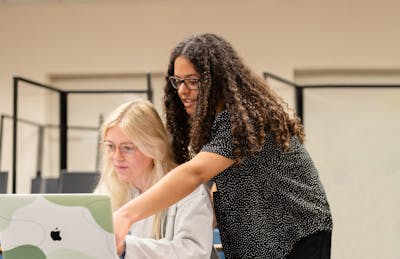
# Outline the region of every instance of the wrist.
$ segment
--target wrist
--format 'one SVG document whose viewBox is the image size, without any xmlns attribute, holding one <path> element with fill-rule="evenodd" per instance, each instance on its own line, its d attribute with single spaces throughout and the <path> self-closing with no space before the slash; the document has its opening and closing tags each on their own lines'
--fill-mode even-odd
<svg viewBox="0 0 400 259">
<path fill-rule="evenodd" d="M 124 259 L 126 252 L 126 242 L 124 239 L 123 242 L 119 245 L 117 249 L 117 253 L 120 259 Z"/>
</svg>

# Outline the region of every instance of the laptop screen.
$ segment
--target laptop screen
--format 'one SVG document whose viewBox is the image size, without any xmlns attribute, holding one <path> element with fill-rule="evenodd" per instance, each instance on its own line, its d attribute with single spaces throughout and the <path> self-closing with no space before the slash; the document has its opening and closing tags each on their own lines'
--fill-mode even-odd
<svg viewBox="0 0 400 259">
<path fill-rule="evenodd" d="M 23 258 L 40 259 L 65 259 L 69 258 L 82 259 L 118 258 L 116 251 L 110 200 L 109 196 L 100 194 L 5 194 L 0 196 L 0 240 L 4 259 L 19 259 Z"/>
</svg>

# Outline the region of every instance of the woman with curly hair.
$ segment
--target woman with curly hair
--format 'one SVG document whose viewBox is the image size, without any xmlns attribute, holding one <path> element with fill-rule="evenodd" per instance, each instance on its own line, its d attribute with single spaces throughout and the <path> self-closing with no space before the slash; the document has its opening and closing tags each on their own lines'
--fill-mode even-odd
<svg viewBox="0 0 400 259">
<path fill-rule="evenodd" d="M 181 164 L 139 198 L 128 203 L 113 215 L 118 246 L 131 224 L 166 207 L 184 197 L 199 185 L 212 179 L 216 184 L 217 190 L 214 194 L 214 208 L 226 258 L 330 258 L 332 219 L 328 202 L 316 168 L 303 144 L 304 138 L 303 128 L 298 118 L 287 108 L 287 104 L 267 85 L 266 81 L 252 72 L 243 62 L 229 42 L 214 34 L 199 34 L 188 38 L 178 44 L 171 54 L 164 99 L 167 127 L 173 138 L 173 149 L 177 162 Z"/>
</svg>

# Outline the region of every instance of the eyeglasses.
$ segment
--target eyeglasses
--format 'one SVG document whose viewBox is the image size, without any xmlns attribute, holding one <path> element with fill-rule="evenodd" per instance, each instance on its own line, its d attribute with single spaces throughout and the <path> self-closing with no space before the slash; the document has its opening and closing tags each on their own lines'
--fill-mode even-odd
<svg viewBox="0 0 400 259">
<path fill-rule="evenodd" d="M 187 78 L 183 79 L 173 76 L 168 77 L 168 78 L 171 84 L 174 88 L 178 90 L 182 83 L 190 90 L 196 90 L 199 88 L 201 79 L 197 78 Z"/>
<path fill-rule="evenodd" d="M 137 147 L 131 144 L 122 144 L 118 146 L 111 142 L 107 141 L 103 141 L 99 143 L 104 147 L 104 148 L 106 152 L 110 155 L 114 155 L 116 151 L 117 147 L 118 148 L 120 153 L 124 155 L 129 155 L 133 154 Z"/>
</svg>

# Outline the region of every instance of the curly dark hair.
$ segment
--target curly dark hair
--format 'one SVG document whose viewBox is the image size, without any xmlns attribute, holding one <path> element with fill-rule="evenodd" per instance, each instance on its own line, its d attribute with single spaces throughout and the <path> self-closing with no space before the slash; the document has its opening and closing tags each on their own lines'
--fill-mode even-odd
<svg viewBox="0 0 400 259">
<path fill-rule="evenodd" d="M 191 153 L 198 153 L 201 149 L 210 139 L 211 126 L 215 118 L 217 105 L 222 101 L 231 117 L 231 123 L 235 158 L 239 162 L 246 156 L 251 155 L 261 150 L 264 144 L 267 130 L 271 133 L 277 143 L 286 151 L 290 149 L 290 137 L 295 134 L 302 143 L 304 139 L 303 128 L 298 117 L 289 109 L 287 104 L 275 92 L 262 77 L 252 72 L 243 62 L 229 42 L 217 35 L 208 33 L 194 35 L 179 43 L 172 52 L 168 68 L 164 100 L 167 127 L 172 135 L 173 150 L 178 163 L 182 163 L 191 159 Z M 178 56 L 183 56 L 189 60 L 200 75 L 201 79 L 197 101 L 196 110 L 191 119 L 187 114 L 177 92 L 168 80 L 168 76 L 174 76 L 174 61 Z"/>
</svg>

